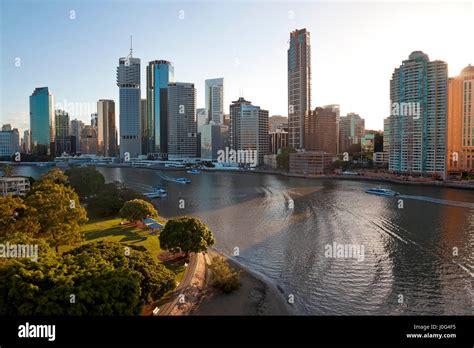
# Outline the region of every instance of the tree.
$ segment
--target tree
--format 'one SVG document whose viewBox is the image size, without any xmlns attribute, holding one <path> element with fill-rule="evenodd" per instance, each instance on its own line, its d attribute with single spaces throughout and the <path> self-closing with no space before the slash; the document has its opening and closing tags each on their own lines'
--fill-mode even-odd
<svg viewBox="0 0 474 348">
<path fill-rule="evenodd" d="M 205 252 L 209 246 L 214 245 L 215 241 L 213 234 L 206 225 L 197 218 L 191 217 L 181 217 L 168 220 L 159 237 L 161 247 L 174 253 L 184 252 L 187 258 L 190 252 Z"/>
<path fill-rule="evenodd" d="M 145 303 L 160 299 L 167 292 L 175 287 L 174 274 L 156 261 L 149 253 L 131 249 L 125 254 L 123 244 L 99 242 L 81 246 L 66 253 L 61 257 L 42 257 L 37 263 L 25 259 L 17 260 L 6 267 L 0 267 L 0 315 L 137 315 Z M 71 295 L 75 295 L 72 303 Z"/>
<path fill-rule="evenodd" d="M 44 181 L 48 180 L 54 183 L 59 184 L 65 185 L 67 183 L 68 179 L 68 178 L 61 169 L 60 169 L 56 167 L 43 174 L 40 180 Z"/>
<path fill-rule="evenodd" d="M 120 210 L 127 201 L 135 199 L 140 199 L 147 200 L 144 196 L 117 181 L 112 183 L 108 183 L 104 185 L 102 190 L 98 192 L 95 196 L 89 198 L 87 206 L 88 214 L 93 216 L 100 217 L 116 216 L 119 214 Z"/>
<path fill-rule="evenodd" d="M 0 237 L 7 237 L 19 233 L 31 236 L 39 231 L 40 226 L 37 220 L 32 215 L 28 214 L 29 210 L 21 197 L 13 197 L 10 195 L 5 196 L 0 196 Z"/>
<path fill-rule="evenodd" d="M 82 240 L 82 235 L 80 231 L 80 225 L 88 221 L 85 209 L 80 205 L 78 196 L 71 187 L 67 187 L 50 181 L 36 183 L 32 190 L 25 200 L 26 205 L 31 209 L 30 215 L 38 221 L 41 226 L 37 235 L 46 239 L 55 249 L 59 256 L 59 246 L 66 245 L 78 242 Z"/>
<path fill-rule="evenodd" d="M 15 171 L 14 167 L 8 164 L 4 164 L 2 165 L 1 165 L 0 169 L 5 177 L 11 177 L 15 175 Z"/>
<path fill-rule="evenodd" d="M 65 172 L 65 174 L 68 178 L 69 183 L 74 189 L 81 199 L 87 199 L 91 196 L 94 195 L 102 189 L 105 183 L 105 178 L 101 173 L 97 171 L 95 167 L 69 167 Z"/>
<path fill-rule="evenodd" d="M 221 290 L 225 293 L 229 293 L 233 291 L 238 289 L 241 285 L 240 280 L 240 273 L 232 270 L 227 262 L 224 258 L 220 256 L 212 257 L 212 261 L 210 266 L 211 274 L 211 282 L 213 286 Z"/>
<path fill-rule="evenodd" d="M 158 218 L 158 213 L 152 204 L 146 201 L 139 199 L 135 199 L 126 202 L 123 206 L 120 211 L 120 216 L 124 219 L 130 222 L 136 222 L 146 218 Z"/>
<path fill-rule="evenodd" d="M 295 153 L 296 151 L 294 148 L 290 147 L 284 147 L 286 148 L 282 148 L 280 154 L 277 155 L 277 164 L 278 168 L 284 169 L 289 172 L 289 156 L 291 153 Z"/>
</svg>

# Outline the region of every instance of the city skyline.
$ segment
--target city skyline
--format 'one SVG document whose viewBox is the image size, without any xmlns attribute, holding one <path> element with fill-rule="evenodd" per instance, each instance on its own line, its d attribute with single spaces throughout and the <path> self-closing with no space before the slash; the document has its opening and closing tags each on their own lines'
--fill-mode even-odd
<svg viewBox="0 0 474 348">
<path fill-rule="evenodd" d="M 383 129 L 383 119 L 389 115 L 388 81 L 394 68 L 412 51 L 421 50 L 428 53 L 433 60 L 438 59 L 448 62 L 449 76 L 457 76 L 470 61 L 473 49 L 462 44 L 461 33 L 472 31 L 467 18 L 473 12 L 470 3 L 443 4 L 443 12 L 426 4 L 409 5 L 405 4 L 373 6 L 369 4 L 331 4 L 313 3 L 305 4 L 309 9 L 303 12 L 301 4 L 276 4 L 266 11 L 262 3 L 227 3 L 218 5 L 181 3 L 171 4 L 162 2 L 150 4 L 137 0 L 137 6 L 119 14 L 120 9 L 110 9 L 110 4 L 99 2 L 93 9 L 85 3 L 68 3 L 58 6 L 45 2 L 37 12 L 37 17 L 24 24 L 16 13 L 26 7 L 36 9 L 38 5 L 28 2 L 2 2 L 2 58 L 3 62 L 0 97 L 2 123 L 12 123 L 22 131 L 28 128 L 28 97 L 36 87 L 47 86 L 55 96 L 56 108 L 65 102 L 93 105 L 100 99 L 112 99 L 119 102 L 114 69 L 117 60 L 129 46 L 129 36 L 133 34 L 135 54 L 146 64 L 156 59 L 169 59 L 176 67 L 176 80 L 193 82 L 197 89 L 197 107 L 204 107 L 204 80 L 220 76 L 225 79 L 224 113 L 228 113 L 229 104 L 241 95 L 259 105 L 265 105 L 271 115 L 287 114 L 287 86 L 286 52 L 288 48 L 288 33 L 298 28 L 305 28 L 312 34 L 312 108 L 332 103 L 341 104 L 341 116 L 354 111 L 366 120 L 368 129 Z M 162 35 L 156 40 L 145 31 L 151 27 L 140 22 L 146 22 L 148 6 L 162 10 L 154 16 L 164 16 L 163 29 L 178 31 L 179 40 L 173 40 Z M 138 25 L 133 31 L 113 25 L 99 33 L 93 33 L 93 18 L 109 10 L 114 20 L 130 15 Z M 396 41 L 407 28 L 394 29 L 389 17 L 390 10 L 405 11 L 407 18 L 416 17 L 420 27 L 416 36 Z M 459 24 L 456 29 L 442 29 L 432 26 L 441 15 L 457 16 Z M 219 12 L 235 9 L 236 16 L 232 16 L 219 33 L 214 32 Z M 239 29 L 231 23 L 244 23 L 259 15 L 262 25 L 252 31 Z M 46 35 L 36 37 L 44 32 L 39 24 L 57 15 L 56 25 L 71 26 L 54 28 Z M 245 40 L 246 49 L 224 49 L 237 38 Z M 70 113 L 71 120 L 76 118 L 88 124 L 93 109 L 84 114 Z M 370 21 L 345 16 L 353 12 L 373 14 Z M 94 60 L 78 56 L 77 51 L 89 47 Z M 345 25 L 332 31 L 322 31 L 329 20 L 333 28 L 340 20 Z M 220 44 L 218 56 L 209 40 L 214 38 Z M 382 50 L 377 40 L 391 42 L 387 50 Z M 212 53 L 196 54 L 204 44 Z M 92 81 L 84 75 L 85 68 L 94 72 Z M 179 35 L 191 27 L 195 28 L 190 35 Z M 44 54 L 51 51 L 53 46 L 59 54 Z M 145 81 L 145 70 L 141 69 L 141 80 Z M 253 9 L 249 16 L 244 16 L 249 8 Z M 256 46 L 261 46 L 258 52 L 251 49 Z M 33 25 L 35 32 L 28 32 Z M 95 50 L 100 43 L 102 50 Z"/>
</svg>

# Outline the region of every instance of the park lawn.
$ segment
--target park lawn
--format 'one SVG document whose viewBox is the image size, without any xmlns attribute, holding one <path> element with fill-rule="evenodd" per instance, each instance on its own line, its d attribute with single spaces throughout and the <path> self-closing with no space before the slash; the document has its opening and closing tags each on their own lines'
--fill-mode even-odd
<svg viewBox="0 0 474 348">
<path fill-rule="evenodd" d="M 159 240 L 157 235 L 153 235 L 148 231 L 133 225 L 120 225 L 121 219 L 119 218 L 113 218 L 109 219 L 103 219 L 90 221 L 81 227 L 81 231 L 84 233 L 85 241 L 77 245 L 64 246 L 60 248 L 60 252 L 65 252 L 80 245 L 86 244 L 92 242 L 102 241 L 113 242 L 119 242 L 126 245 L 143 246 L 156 258 L 161 251 Z"/>
</svg>

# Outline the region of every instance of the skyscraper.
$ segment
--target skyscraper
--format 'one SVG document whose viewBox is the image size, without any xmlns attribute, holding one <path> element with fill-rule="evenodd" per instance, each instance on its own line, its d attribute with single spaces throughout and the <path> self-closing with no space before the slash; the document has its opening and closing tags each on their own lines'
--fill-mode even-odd
<svg viewBox="0 0 474 348">
<path fill-rule="evenodd" d="M 148 153 L 147 148 L 146 123 L 147 125 L 147 100 L 145 99 L 141 99 L 140 102 L 140 109 L 141 139 L 141 152 L 142 154 L 146 154 Z"/>
<path fill-rule="evenodd" d="M 147 154 L 152 155 L 156 158 L 161 159 L 167 159 L 168 153 L 168 87 L 170 83 L 174 83 L 174 68 L 171 62 L 164 60 L 156 60 L 149 63 L 147 67 L 147 115 L 146 122 Z"/>
<path fill-rule="evenodd" d="M 288 115 L 289 137 L 289 146 L 296 148 L 303 148 L 305 143 L 304 140 L 304 118 L 307 111 L 311 110 L 311 57 L 310 34 L 306 29 L 291 31 L 290 38 L 290 46 L 288 50 Z"/>
<path fill-rule="evenodd" d="M 73 119 L 75 120 L 71 120 L 71 125 L 70 129 L 71 141 L 75 141 L 75 147 L 74 145 L 75 152 L 80 152 L 80 139 L 82 131 L 84 127 L 84 123 L 77 119 Z M 70 147 L 73 148 L 73 146 Z"/>
<path fill-rule="evenodd" d="M 71 152 L 70 133 L 70 120 L 69 115 L 66 111 L 62 110 L 55 110 L 55 155 L 60 156 L 64 153 L 68 154 Z"/>
<path fill-rule="evenodd" d="M 224 120 L 224 78 L 216 78 L 214 79 L 209 79 L 205 80 L 205 106 L 207 117 L 208 124 L 211 120 L 216 124 L 223 124 Z"/>
<path fill-rule="evenodd" d="M 422 175 L 435 175 L 445 178 L 446 170 L 446 133 L 447 111 L 447 91 L 448 87 L 447 64 L 441 61 L 430 61 L 427 55 L 419 50 L 411 53 L 408 59 L 403 61 L 400 67 L 395 69 L 390 82 L 390 93 L 392 112 L 390 119 L 390 141 L 389 170 L 398 173 L 404 173 Z"/>
<path fill-rule="evenodd" d="M 331 108 L 324 108 L 318 107 L 313 111 L 307 111 L 305 117 L 305 122 L 304 126 L 305 130 L 305 150 L 314 151 L 322 151 L 334 155 L 337 153 L 337 113 Z"/>
<path fill-rule="evenodd" d="M 21 150 L 24 153 L 29 154 L 31 150 L 30 132 L 29 130 L 25 130 L 23 134 L 24 134 L 23 136 Z"/>
<path fill-rule="evenodd" d="M 130 54 L 126 57 L 119 58 L 119 65 L 117 68 L 117 86 L 119 87 L 120 121 L 120 158 L 123 159 L 128 152 L 128 158 L 137 158 L 142 152 L 141 128 L 140 109 L 140 102 L 141 98 L 140 89 L 140 59 L 132 57 L 132 49 L 130 49 Z"/>
<path fill-rule="evenodd" d="M 30 109 L 30 120 L 31 148 L 33 153 L 43 155 L 52 154 L 54 151 L 54 95 L 49 91 L 48 87 L 41 87 L 35 89 L 29 99 Z"/>
<path fill-rule="evenodd" d="M 474 66 L 469 65 L 461 71 L 460 76 L 449 79 L 448 90 L 448 106 L 447 147 L 448 155 L 447 159 L 448 171 L 453 172 L 474 172 Z"/>
<path fill-rule="evenodd" d="M 330 109 L 334 112 L 336 113 L 336 146 L 337 144 L 336 154 L 340 154 L 340 149 L 339 147 L 340 143 L 339 139 L 340 131 L 339 133 L 340 115 L 340 105 L 338 104 L 331 104 L 323 106 L 324 109 Z"/>
<path fill-rule="evenodd" d="M 269 114 L 267 110 L 264 110 L 257 106 L 252 105 L 251 102 L 246 100 L 241 96 L 237 101 L 233 101 L 230 107 L 230 135 L 231 149 L 236 151 L 241 150 L 257 150 L 258 164 L 263 164 L 264 155 L 268 155 L 270 151 L 269 142 Z"/>
<path fill-rule="evenodd" d="M 20 145 L 19 132 L 17 128 L 6 127 L 2 127 L 2 131 L 0 131 L 0 159 L 5 160 L 12 160 L 12 156 L 16 153 L 20 151 Z"/>
<path fill-rule="evenodd" d="M 203 125 L 208 124 L 208 119 L 207 115 L 206 110 L 205 108 L 197 108 L 196 112 L 198 128 Z"/>
<path fill-rule="evenodd" d="M 196 109 L 196 90 L 193 83 L 186 83 L 176 82 L 169 84 L 168 89 L 168 155 L 170 159 L 197 157 L 197 132 Z"/>
<path fill-rule="evenodd" d="M 106 100 L 100 99 L 97 104 L 98 118 L 97 134 L 98 144 L 98 154 L 104 156 L 113 157 L 117 156 L 117 133 L 115 121 L 115 104 L 113 100 Z"/>
</svg>

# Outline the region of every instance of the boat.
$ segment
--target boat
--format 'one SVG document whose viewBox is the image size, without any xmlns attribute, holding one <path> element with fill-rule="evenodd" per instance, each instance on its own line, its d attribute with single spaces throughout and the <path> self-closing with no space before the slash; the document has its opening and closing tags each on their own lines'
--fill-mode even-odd
<svg viewBox="0 0 474 348">
<path fill-rule="evenodd" d="M 178 183 L 185 184 L 191 183 L 191 180 L 187 178 L 180 178 L 176 179 L 177 184 Z"/>
<path fill-rule="evenodd" d="M 196 169 L 190 169 L 192 170 L 188 170 L 187 173 L 192 174 L 200 174 L 200 171 Z"/>
<path fill-rule="evenodd" d="M 143 195 L 149 198 L 162 198 L 167 197 L 167 192 L 165 189 L 161 188 L 153 188 L 152 192 L 149 192 L 143 193 Z"/>
<path fill-rule="evenodd" d="M 385 196 L 395 196 L 399 195 L 399 193 L 388 189 L 385 189 L 380 187 L 376 187 L 374 188 L 366 189 L 365 192 L 367 193 Z"/>
</svg>

